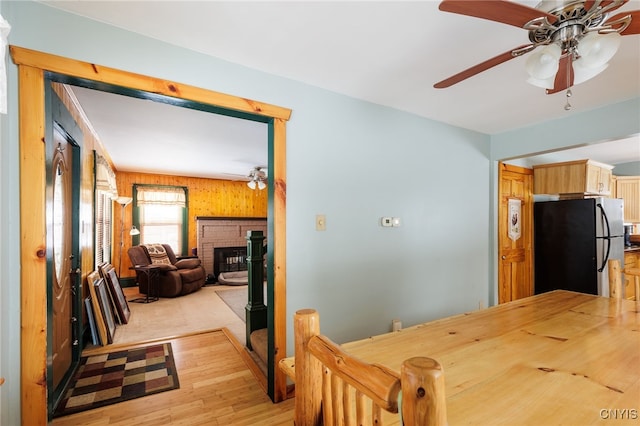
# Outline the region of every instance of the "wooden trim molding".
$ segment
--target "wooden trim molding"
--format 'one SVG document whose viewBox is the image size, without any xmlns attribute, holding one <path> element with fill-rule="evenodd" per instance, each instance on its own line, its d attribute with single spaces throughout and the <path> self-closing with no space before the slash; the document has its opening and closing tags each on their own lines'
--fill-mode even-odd
<svg viewBox="0 0 640 426">
<path fill-rule="evenodd" d="M 15 46 L 10 46 L 11 55 L 15 64 L 33 67 L 69 76 L 107 83 L 152 93 L 213 105 L 219 107 L 260 115 L 267 117 L 289 120 L 291 113 L 289 109 L 192 86 L 146 76 L 89 63 L 79 61 Z"/>
<path fill-rule="evenodd" d="M 47 371 L 46 256 L 45 175 L 45 145 L 44 140 L 45 122 L 44 87 L 45 71 L 185 100 L 261 116 L 273 121 L 274 235 L 274 305 L 275 389 L 272 397 L 276 403 L 286 398 L 286 378 L 276 364 L 286 355 L 286 177 L 286 122 L 292 113 L 290 109 L 195 87 L 70 59 L 10 45 L 11 58 L 18 67 L 19 111 L 21 276 L 21 412 L 22 424 L 47 424 Z"/>
</svg>

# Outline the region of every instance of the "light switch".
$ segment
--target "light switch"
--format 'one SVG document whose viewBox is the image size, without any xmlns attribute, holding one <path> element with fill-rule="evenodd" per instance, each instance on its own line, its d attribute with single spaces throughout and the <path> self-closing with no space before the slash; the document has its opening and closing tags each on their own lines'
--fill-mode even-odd
<svg viewBox="0 0 640 426">
<path fill-rule="evenodd" d="M 317 214 L 316 217 L 316 230 L 319 231 L 325 231 L 326 229 L 326 218 L 324 214 Z"/>
<path fill-rule="evenodd" d="M 400 218 L 396 217 L 393 217 L 392 220 L 392 226 L 397 227 L 401 226 L 401 222 Z"/>
</svg>

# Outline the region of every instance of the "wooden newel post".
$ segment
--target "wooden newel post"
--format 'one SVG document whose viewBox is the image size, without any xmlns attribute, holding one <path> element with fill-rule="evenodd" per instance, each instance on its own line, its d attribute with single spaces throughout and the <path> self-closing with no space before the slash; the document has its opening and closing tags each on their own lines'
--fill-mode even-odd
<svg viewBox="0 0 640 426">
<path fill-rule="evenodd" d="M 248 302 L 245 308 L 246 322 L 246 345 L 248 349 L 252 349 L 250 338 L 252 332 L 261 329 L 267 328 L 267 308 L 264 302 L 264 253 L 263 246 L 265 238 L 262 231 L 250 231 L 247 231 L 247 259 L 248 281 Z"/>
<path fill-rule="evenodd" d="M 421 357 L 415 357 L 404 361 L 401 368 L 402 402 L 402 412 L 403 424 L 407 426 L 443 426 L 447 424 L 444 377 L 444 373 L 440 364 L 431 358 Z"/>
<path fill-rule="evenodd" d="M 312 309 L 303 309 L 297 311 L 294 316 L 295 362 L 295 385 L 296 389 L 295 406 L 295 426 L 317 426 L 322 424 L 322 408 L 321 404 L 322 394 L 322 364 L 308 352 L 307 347 L 308 343 L 311 338 L 320 334 L 319 317 L 318 312 Z"/>
</svg>

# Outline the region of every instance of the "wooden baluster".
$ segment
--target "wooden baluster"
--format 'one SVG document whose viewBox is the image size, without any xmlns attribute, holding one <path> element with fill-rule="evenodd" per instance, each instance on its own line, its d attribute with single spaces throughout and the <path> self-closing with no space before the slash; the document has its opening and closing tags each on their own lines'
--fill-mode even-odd
<svg viewBox="0 0 640 426">
<path fill-rule="evenodd" d="M 308 352 L 307 348 L 309 340 L 320 334 L 319 315 L 314 309 L 304 309 L 296 312 L 294 316 L 295 362 L 295 383 L 296 387 L 295 408 L 295 426 L 317 426 L 322 424 L 322 416 L 321 412 L 323 375 L 321 362 Z"/>
<path fill-rule="evenodd" d="M 331 380 L 331 394 L 332 396 L 330 400 L 323 399 L 323 404 L 327 405 L 331 403 L 333 406 L 333 419 L 324 418 L 324 426 L 344 426 L 345 410 L 343 397 L 344 381 L 338 376 L 332 373 Z"/>
<path fill-rule="evenodd" d="M 356 390 L 355 394 L 356 408 L 356 421 L 359 426 L 365 424 L 366 414 L 367 416 L 366 406 L 367 408 L 366 396 L 361 392 Z"/>
<path fill-rule="evenodd" d="M 442 426 L 447 425 L 444 377 L 444 373 L 440 364 L 431 358 L 421 357 L 415 357 L 404 361 L 401 367 L 402 407 L 402 416 L 404 425 L 411 426 Z"/>
<path fill-rule="evenodd" d="M 620 261 L 616 259 L 612 259 L 608 261 L 608 273 L 609 289 L 610 297 L 613 298 L 620 299 L 624 298 L 624 294 L 621 275 Z"/>
<path fill-rule="evenodd" d="M 342 386 L 343 413 L 344 423 L 347 426 L 353 426 L 356 424 L 355 419 L 355 411 L 353 402 L 354 392 L 352 387 L 343 381 Z"/>
<path fill-rule="evenodd" d="M 333 378 L 332 372 L 325 366 L 322 367 L 323 375 L 322 401 L 333 401 L 333 397 L 332 392 L 331 385 Z M 322 403 L 322 408 L 323 422 L 324 426 L 331 426 L 334 418 L 333 412 L 334 404 L 332 403 Z"/>
</svg>

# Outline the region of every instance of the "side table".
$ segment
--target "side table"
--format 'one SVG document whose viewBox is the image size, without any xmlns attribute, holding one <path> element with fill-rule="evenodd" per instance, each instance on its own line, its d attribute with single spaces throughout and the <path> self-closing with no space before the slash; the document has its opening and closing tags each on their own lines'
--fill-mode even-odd
<svg viewBox="0 0 640 426">
<path fill-rule="evenodd" d="M 160 267 L 156 265 L 151 264 L 149 265 L 136 265 L 130 268 L 137 272 L 141 272 L 145 274 L 147 279 L 147 291 L 146 296 L 130 300 L 130 302 L 145 303 L 150 303 L 159 300 L 159 287 Z"/>
</svg>

